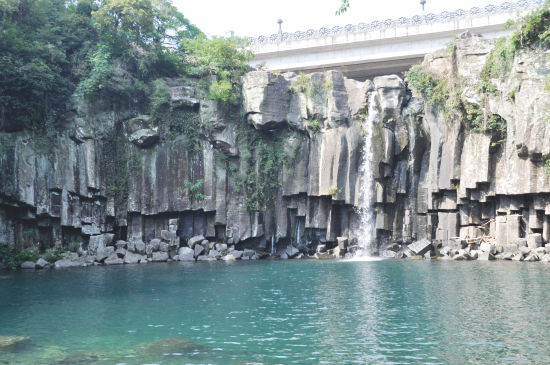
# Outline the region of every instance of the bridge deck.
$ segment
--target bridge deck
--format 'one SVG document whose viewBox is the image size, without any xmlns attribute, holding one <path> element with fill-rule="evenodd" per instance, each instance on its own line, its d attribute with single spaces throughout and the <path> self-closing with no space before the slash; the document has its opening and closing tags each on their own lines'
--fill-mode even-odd
<svg viewBox="0 0 550 365">
<path fill-rule="evenodd" d="M 542 0 L 522 0 L 515 3 L 504 3 L 497 6 L 488 6 L 484 8 L 473 8 L 468 11 L 458 10 L 452 13 L 430 14 L 367 24 L 349 25 L 342 27 L 324 28 L 302 32 L 276 34 L 266 37 L 250 38 L 251 43 L 249 47 L 256 55 L 250 64 L 254 66 L 263 63 L 268 70 L 308 72 L 330 69 L 340 69 L 348 78 L 363 79 L 384 74 L 400 73 L 406 70 L 412 65 L 419 62 L 426 55 L 444 47 L 462 32 L 468 31 L 490 38 L 500 37 L 509 33 L 505 26 L 508 20 L 540 5 Z"/>
</svg>

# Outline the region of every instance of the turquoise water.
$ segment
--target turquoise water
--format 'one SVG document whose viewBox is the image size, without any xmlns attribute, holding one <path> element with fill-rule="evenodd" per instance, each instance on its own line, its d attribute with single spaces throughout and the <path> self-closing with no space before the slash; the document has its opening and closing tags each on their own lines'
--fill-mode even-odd
<svg viewBox="0 0 550 365">
<path fill-rule="evenodd" d="M 134 265 L 84 268 L 61 271 L 0 273 L 0 335 L 29 335 L 27 342 L 0 351 L 0 363 L 51 364 L 291 364 L 356 364 L 385 363 L 389 364 L 550 363 L 550 265 L 512 262 L 449 262 L 403 261 L 350 262 L 334 261 L 262 261 L 256 262 Z"/>
</svg>

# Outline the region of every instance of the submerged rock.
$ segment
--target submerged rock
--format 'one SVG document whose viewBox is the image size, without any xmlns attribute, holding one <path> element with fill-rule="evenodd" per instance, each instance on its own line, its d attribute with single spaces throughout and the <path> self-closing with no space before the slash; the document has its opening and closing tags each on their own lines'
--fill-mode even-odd
<svg viewBox="0 0 550 365">
<path fill-rule="evenodd" d="M 149 354 L 156 355 L 162 355 L 166 353 L 180 353 L 184 354 L 193 353 L 199 353 L 208 351 L 212 350 L 207 346 L 203 345 L 186 338 L 175 337 L 173 338 L 165 338 L 157 340 L 151 343 L 139 346 L 139 351 L 145 355 Z"/>
<path fill-rule="evenodd" d="M 30 339 L 28 336 L 12 335 L 13 336 L 7 335 L 0 335 L 0 350 L 8 350 L 15 347 L 22 345 L 28 344 Z"/>
</svg>

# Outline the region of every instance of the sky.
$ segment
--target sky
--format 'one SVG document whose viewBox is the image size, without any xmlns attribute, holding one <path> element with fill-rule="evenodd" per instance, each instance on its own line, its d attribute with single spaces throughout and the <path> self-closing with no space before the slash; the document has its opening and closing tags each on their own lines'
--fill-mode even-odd
<svg viewBox="0 0 550 365">
<path fill-rule="evenodd" d="M 336 16 L 335 12 L 339 7 L 341 0 L 192 0 L 172 0 L 174 5 L 193 23 L 208 35 L 216 35 L 220 36 L 229 35 L 232 30 L 239 36 L 250 36 L 269 35 L 278 32 L 277 19 L 283 19 L 282 32 L 293 32 L 298 30 L 317 29 L 324 26 L 329 27 L 336 25 L 357 24 L 361 22 L 370 22 L 375 20 L 396 19 L 402 16 L 410 17 L 421 13 L 420 0 L 351 0 L 349 10 L 343 15 Z M 436 13 L 461 9 L 467 10 L 475 6 L 481 7 L 491 4 L 499 4 L 507 0 L 426 0 L 425 11 Z"/>
</svg>

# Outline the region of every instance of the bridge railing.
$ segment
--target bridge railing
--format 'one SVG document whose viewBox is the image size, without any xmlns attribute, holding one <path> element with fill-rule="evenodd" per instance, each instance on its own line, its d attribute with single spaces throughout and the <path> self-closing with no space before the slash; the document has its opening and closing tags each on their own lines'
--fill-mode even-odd
<svg viewBox="0 0 550 365">
<path fill-rule="evenodd" d="M 311 29 L 304 31 L 297 31 L 292 33 L 286 32 L 279 34 L 274 34 L 267 36 L 249 37 L 249 47 L 253 49 L 266 45 L 289 41 L 304 40 L 330 37 L 344 34 L 365 33 L 383 30 L 391 28 L 405 27 L 445 22 L 450 22 L 462 19 L 473 18 L 498 14 L 509 13 L 517 11 L 521 12 L 541 6 L 545 0 L 520 0 L 516 2 L 505 2 L 498 5 L 488 5 L 484 7 L 474 7 L 468 10 L 459 9 L 452 12 L 445 11 L 438 14 L 430 13 L 423 15 L 417 15 L 410 17 L 401 17 L 397 19 L 389 19 L 382 21 L 375 21 L 368 23 L 350 24 L 343 26 L 323 27 L 317 30 Z"/>
</svg>

